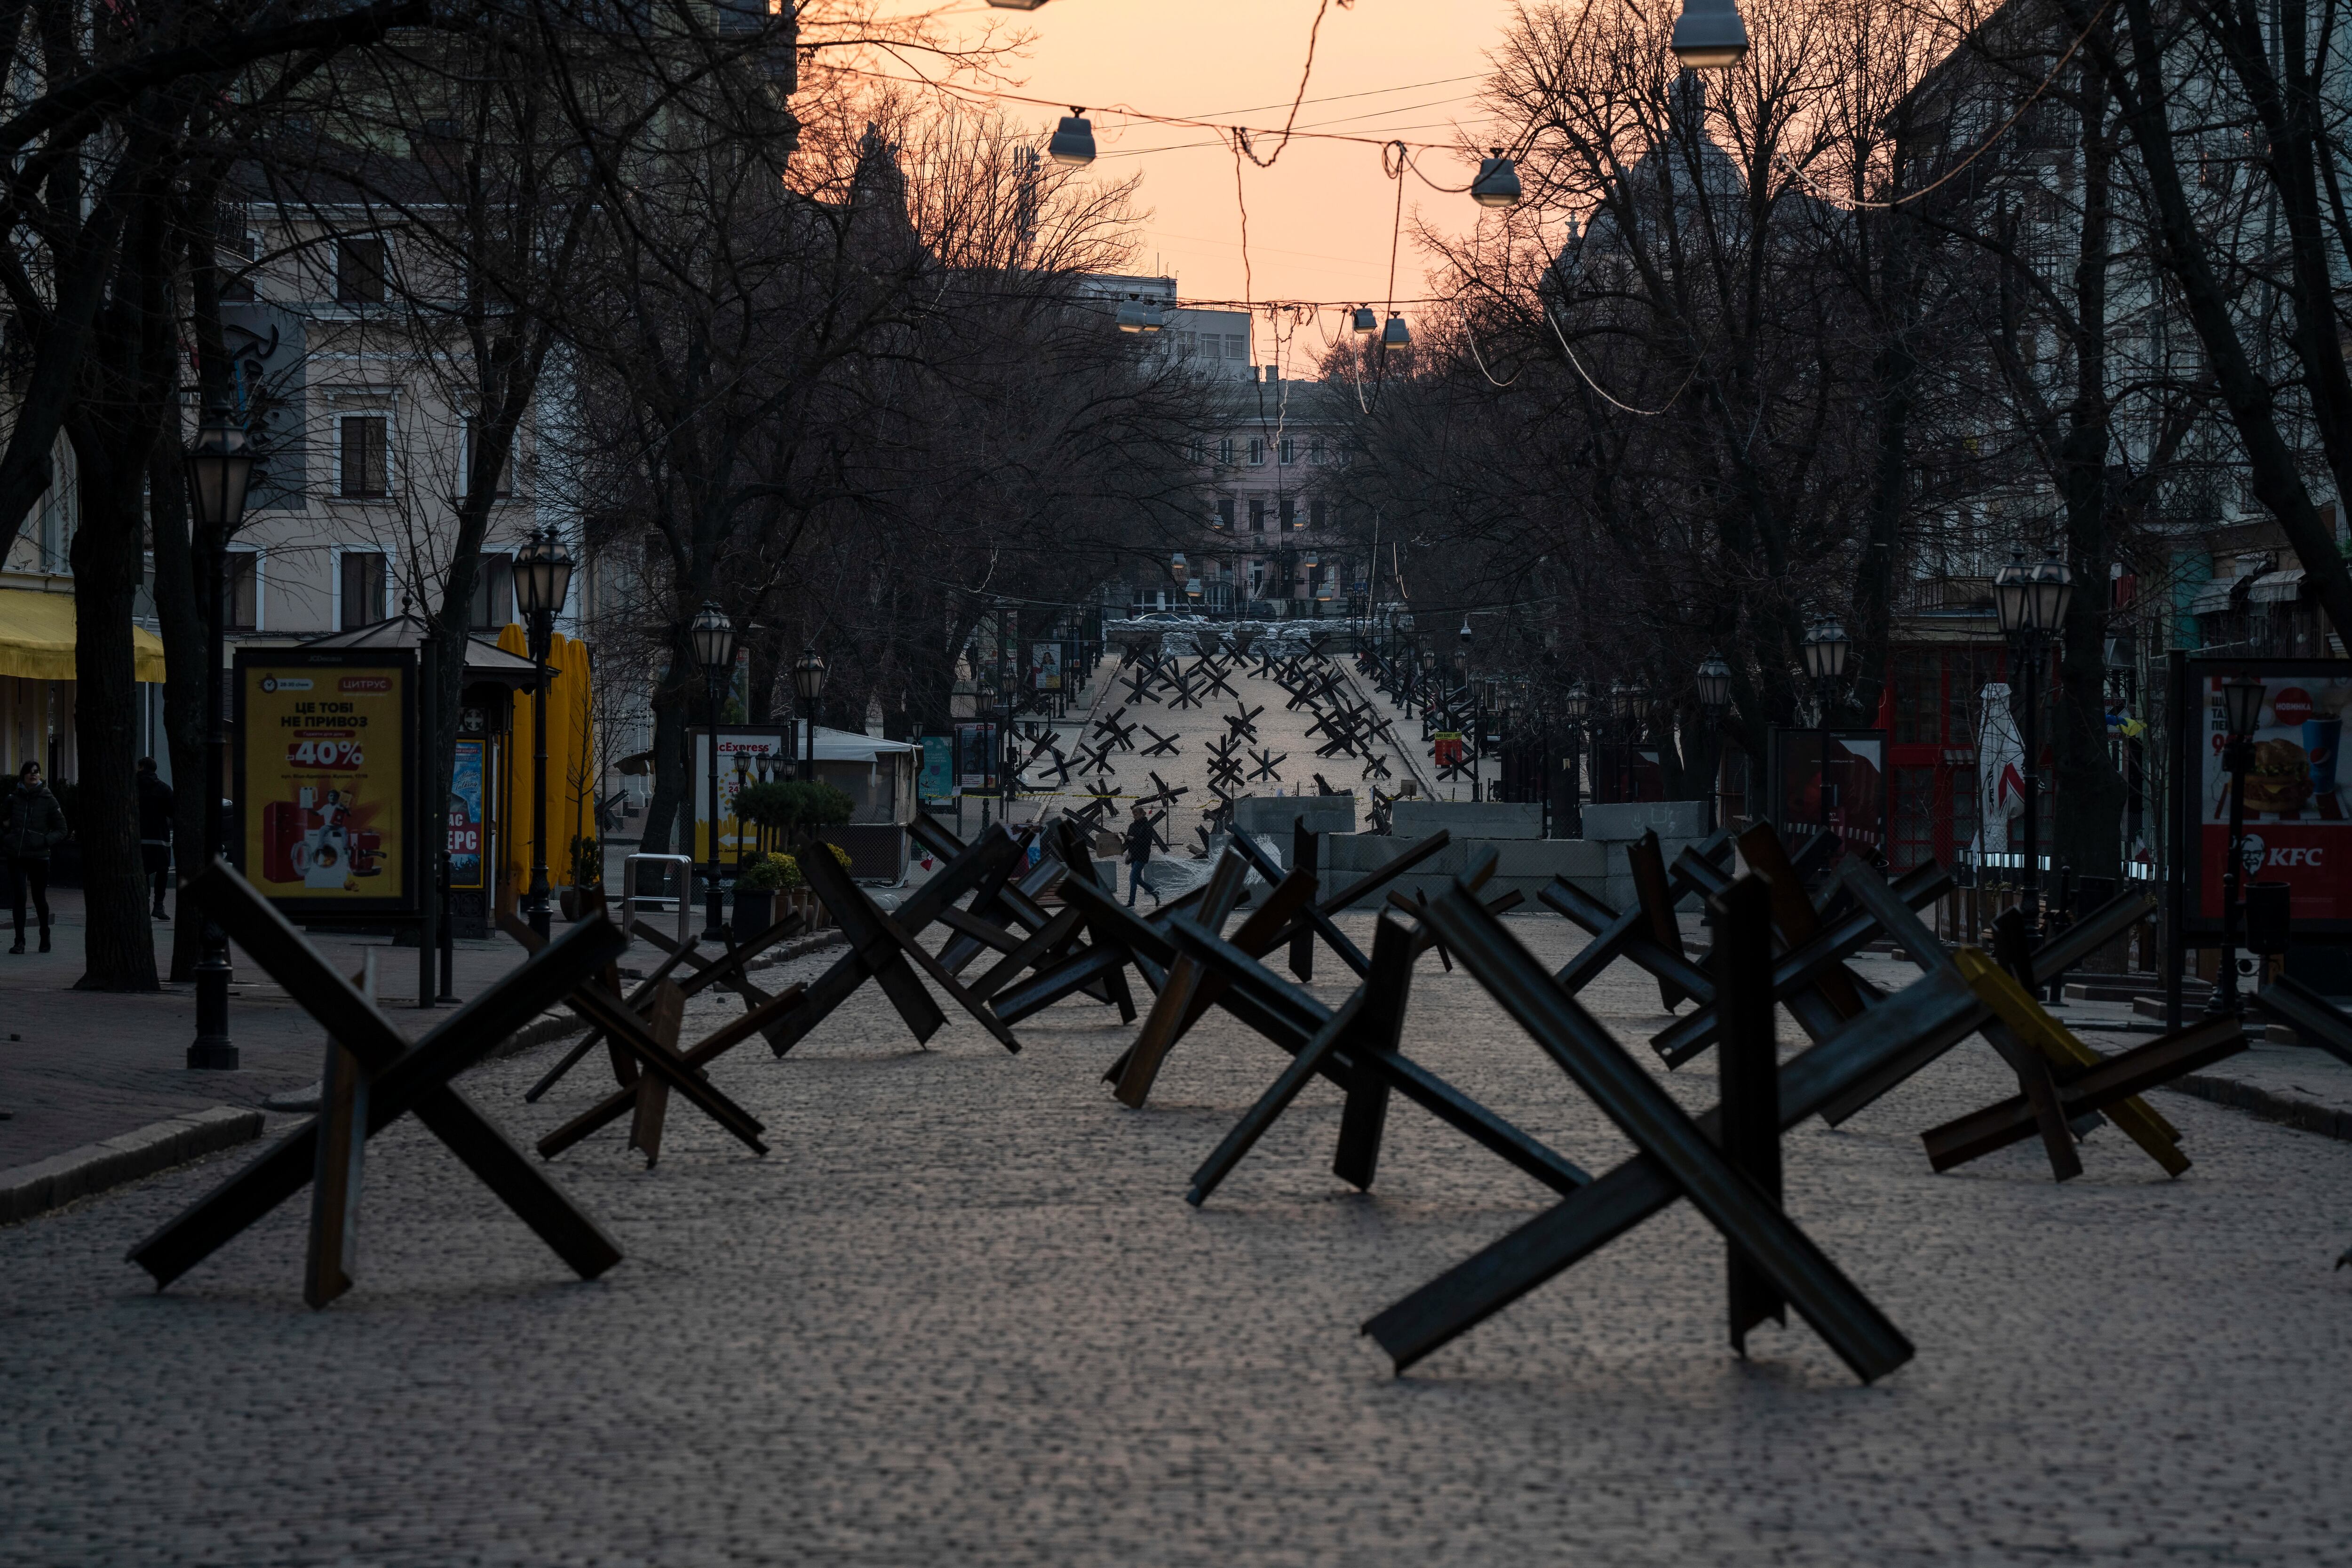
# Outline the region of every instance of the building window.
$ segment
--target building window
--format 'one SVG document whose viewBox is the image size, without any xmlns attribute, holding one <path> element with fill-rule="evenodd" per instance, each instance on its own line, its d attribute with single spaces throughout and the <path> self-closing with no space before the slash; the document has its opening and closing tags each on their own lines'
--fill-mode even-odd
<svg viewBox="0 0 2352 1568">
<path fill-rule="evenodd" d="M 469 616 L 470 630 L 490 633 L 513 621 L 512 563 L 510 555 L 485 553 L 478 557 L 478 567 Z"/>
<path fill-rule="evenodd" d="M 387 299 L 386 242 L 379 237 L 346 238 L 337 241 L 336 260 L 336 301 L 342 304 L 381 304 Z"/>
<path fill-rule="evenodd" d="M 1312 465 L 1319 465 L 1326 461 L 1326 447 L 1324 437 L 1318 436 L 1308 438 L 1308 462 Z"/>
<path fill-rule="evenodd" d="M 1278 462 L 1286 466 L 1297 462 L 1297 443 L 1295 438 L 1286 437 L 1279 441 Z"/>
<path fill-rule="evenodd" d="M 1225 497 L 1219 500 L 1216 504 L 1216 526 L 1225 531 L 1231 532 L 1235 527 L 1237 504 L 1234 498 Z"/>
<path fill-rule="evenodd" d="M 1253 466 L 1263 466 L 1266 459 L 1266 441 L 1261 437 L 1254 437 L 1249 440 L 1247 457 L 1248 463 Z"/>
<path fill-rule="evenodd" d="M 260 594 L 259 552 L 251 551 L 231 551 L 226 557 L 227 629 L 238 631 L 254 631 L 259 628 Z"/>
<path fill-rule="evenodd" d="M 1252 532 L 1261 532 L 1265 531 L 1265 501 L 1261 498 L 1254 498 L 1249 501 L 1250 514 L 1250 525 Z"/>
<path fill-rule="evenodd" d="M 1309 499 L 1309 520 L 1312 527 L 1318 530 L 1326 526 L 1328 515 L 1327 498 L 1318 494 Z"/>
<path fill-rule="evenodd" d="M 386 559 L 381 552 L 344 552 L 340 557 L 339 622 L 341 630 L 356 630 L 383 620 L 386 582 Z"/>
<path fill-rule="evenodd" d="M 1216 447 L 1218 463 L 1226 466 L 1232 466 L 1234 457 L 1234 443 L 1232 437 L 1223 437 L 1218 440 Z"/>
<path fill-rule="evenodd" d="M 1207 459 L 1207 445 L 1205 438 L 1195 437 L 1189 440 L 1186 450 L 1187 460 L 1196 466 L 1203 465 Z"/>
<path fill-rule="evenodd" d="M 339 422 L 341 444 L 340 495 L 346 498 L 381 498 L 389 495 L 389 417 L 382 415 L 345 416 Z"/>
<path fill-rule="evenodd" d="M 1284 495 L 1279 498 L 1278 503 L 1280 526 L 1286 531 L 1297 527 L 1297 497 L 1290 495 Z"/>
</svg>

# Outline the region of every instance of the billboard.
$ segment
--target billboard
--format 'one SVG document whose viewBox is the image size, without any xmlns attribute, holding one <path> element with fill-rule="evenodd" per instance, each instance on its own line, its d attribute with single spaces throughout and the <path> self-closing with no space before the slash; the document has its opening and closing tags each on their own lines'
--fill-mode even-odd
<svg viewBox="0 0 2352 1568">
<path fill-rule="evenodd" d="M 961 787 L 967 791 L 993 790 L 997 782 L 997 725 L 992 722 L 959 722 L 954 725 L 956 776 Z"/>
<path fill-rule="evenodd" d="M 406 830 L 413 802 L 414 655 L 398 649 L 242 648 L 236 654 L 236 795 L 239 826 L 235 841 L 239 869 L 262 894 L 295 914 L 413 912 L 416 906 L 412 864 L 415 848 Z"/>
<path fill-rule="evenodd" d="M 751 833 L 736 818 L 734 802 L 741 784 L 759 782 L 763 763 L 781 777 L 795 777 L 791 732 L 762 727 L 721 725 L 718 736 L 719 796 L 719 853 L 738 856 L 755 847 Z M 712 858 L 709 787 L 711 760 L 710 733 L 708 730 L 693 731 L 693 758 L 690 788 L 695 821 L 694 858 L 706 862 Z"/>
<path fill-rule="evenodd" d="M 953 754 L 954 740 L 950 736 L 931 734 L 921 737 L 922 761 L 918 787 L 919 804 L 926 806 L 951 805 L 957 790 Z"/>
<path fill-rule="evenodd" d="M 1033 644 L 1029 672 L 1032 689 L 1038 691 L 1060 691 L 1063 687 L 1063 646 L 1058 642 L 1038 642 Z"/>
<path fill-rule="evenodd" d="M 456 742 L 451 781 L 446 802 L 446 825 L 449 887 L 455 891 L 484 889 L 484 871 L 488 848 L 486 841 L 486 741 L 478 739 L 460 739 Z"/>
<path fill-rule="evenodd" d="M 2191 659 L 2184 660 L 2178 710 L 2184 715 L 2177 796 L 2193 815 L 2189 839 L 2179 858 L 2185 879 L 2184 927 L 2216 933 L 2221 925 L 2224 865 L 2228 851 L 2231 776 L 2224 763 L 2226 731 L 2221 688 L 2224 680 L 2245 674 L 2263 680 L 2264 689 L 2244 792 L 2242 865 L 2245 879 L 2287 883 L 2290 917 L 2301 934 L 2352 934 L 2352 773 L 2340 766 L 2343 730 L 2352 709 L 2352 661 L 2262 659 Z"/>
<path fill-rule="evenodd" d="M 1774 729 L 1770 734 L 1771 821 L 1795 850 L 1800 837 L 1829 832 L 1839 840 L 1832 858 L 1867 849 L 1885 855 L 1887 847 L 1886 732 L 1876 730 Z"/>
</svg>

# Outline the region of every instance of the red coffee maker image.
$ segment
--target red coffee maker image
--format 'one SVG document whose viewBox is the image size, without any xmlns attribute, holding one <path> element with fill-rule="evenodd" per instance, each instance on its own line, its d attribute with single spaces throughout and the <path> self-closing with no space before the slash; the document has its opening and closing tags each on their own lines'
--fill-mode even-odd
<svg viewBox="0 0 2352 1568">
<path fill-rule="evenodd" d="M 341 790 L 327 789 L 322 802 L 311 786 L 301 786 L 294 802 L 278 801 L 264 805 L 262 822 L 262 875 L 265 882 L 297 882 L 319 890 L 355 890 L 356 879 L 381 875 L 382 837 L 378 832 L 356 825 L 352 803 Z"/>
</svg>

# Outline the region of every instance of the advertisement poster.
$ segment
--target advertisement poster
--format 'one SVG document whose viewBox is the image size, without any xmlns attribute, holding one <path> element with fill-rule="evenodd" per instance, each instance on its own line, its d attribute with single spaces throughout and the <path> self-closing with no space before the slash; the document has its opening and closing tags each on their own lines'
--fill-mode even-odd
<svg viewBox="0 0 2352 1568">
<path fill-rule="evenodd" d="M 956 773 L 961 787 L 968 791 L 993 788 L 996 781 L 995 755 L 997 726 L 993 723 L 961 722 L 955 725 Z"/>
<path fill-rule="evenodd" d="M 1057 642 L 1033 643 L 1029 674 L 1032 689 L 1039 691 L 1060 691 L 1063 687 L 1062 645 Z"/>
<path fill-rule="evenodd" d="M 925 806 L 951 805 L 956 790 L 952 738 L 941 735 L 921 736 L 922 762 L 919 783 L 919 802 Z"/>
<path fill-rule="evenodd" d="M 402 827 L 409 782 L 407 731 L 414 663 L 405 655 L 248 648 L 236 654 L 237 767 L 241 870 L 267 898 L 312 910 L 380 910 L 406 905 L 408 847 Z"/>
<path fill-rule="evenodd" d="M 484 887 L 484 867 L 487 851 L 485 802 L 485 741 L 462 739 L 456 742 L 452 777 L 446 805 L 449 887 L 453 889 L 478 889 Z"/>
<path fill-rule="evenodd" d="M 756 831 L 737 821 L 734 804 L 740 786 L 760 782 L 763 765 L 781 777 L 798 777 L 792 764 L 791 736 L 772 731 L 748 728 L 738 733 L 722 727 L 719 735 L 719 854 L 725 859 L 751 850 Z M 695 858 L 705 862 L 712 858 L 709 789 L 711 757 L 709 731 L 694 731 L 692 793 L 696 826 Z"/>
<path fill-rule="evenodd" d="M 1808 835 L 1827 832 L 1840 840 L 1832 859 L 1847 852 L 1869 849 L 1884 854 L 1887 844 L 1887 798 L 1885 770 L 1885 731 L 1877 731 L 1774 730 L 1771 735 L 1773 752 L 1773 816 L 1776 826 L 1792 842 Z"/>
<path fill-rule="evenodd" d="M 2223 760 L 2227 734 L 2221 683 L 2242 672 L 2261 678 L 2265 687 L 2245 789 L 2242 860 L 2246 879 L 2287 883 L 2292 921 L 2352 921 L 2352 774 L 2340 765 L 2343 731 L 2352 706 L 2352 663 L 2314 661 L 2191 662 L 2192 706 L 2203 715 L 2193 737 L 2200 821 L 2193 873 L 2198 883 L 2192 908 L 2215 923 L 2221 918 L 2231 778 Z"/>
</svg>

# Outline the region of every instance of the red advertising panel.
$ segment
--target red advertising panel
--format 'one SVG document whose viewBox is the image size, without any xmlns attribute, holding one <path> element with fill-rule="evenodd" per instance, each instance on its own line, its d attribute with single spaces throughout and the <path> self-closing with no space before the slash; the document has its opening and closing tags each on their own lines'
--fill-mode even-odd
<svg viewBox="0 0 2352 1568">
<path fill-rule="evenodd" d="M 2223 762 L 2226 731 L 2221 690 L 2222 680 L 2245 674 L 2262 679 L 2265 688 L 2245 789 L 2242 860 L 2247 880 L 2284 881 L 2290 888 L 2290 917 L 2298 925 L 2328 921 L 2338 931 L 2352 930 L 2352 772 L 2338 765 L 2345 723 L 2352 714 L 2352 662 L 2304 660 L 2190 660 L 2188 669 L 2191 780 L 2185 796 L 2196 809 L 2189 905 L 2197 922 L 2218 926 L 2222 914 L 2224 860 L 2228 851 L 2231 776 Z"/>
</svg>

